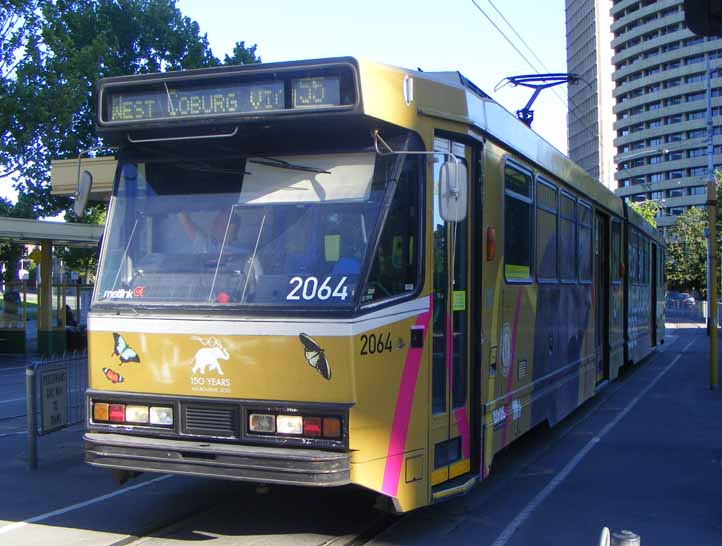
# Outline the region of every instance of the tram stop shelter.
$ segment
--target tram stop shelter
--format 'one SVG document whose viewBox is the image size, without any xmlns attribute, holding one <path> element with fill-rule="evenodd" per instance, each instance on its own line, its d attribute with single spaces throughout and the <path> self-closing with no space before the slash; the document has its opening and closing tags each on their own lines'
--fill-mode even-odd
<svg viewBox="0 0 722 546">
<path fill-rule="evenodd" d="M 67 341 L 65 303 L 67 294 L 79 309 L 81 294 L 81 286 L 53 285 L 53 246 L 97 248 L 104 226 L 74 223 L 68 223 L 0 217 L 0 240 L 29 245 L 35 245 L 37 249 L 31 256 L 40 267 L 40 275 L 36 293 L 29 289 L 25 280 L 4 285 L 0 321 L 0 352 L 22 353 L 27 351 L 28 326 L 37 320 L 37 352 L 46 355 L 65 352 L 68 348 Z M 90 198 L 100 201 L 107 201 L 111 190 L 116 163 L 114 158 L 82 159 L 81 168 L 90 172 L 94 180 L 94 191 Z M 52 162 L 51 173 L 51 194 L 69 196 L 74 195 L 77 187 L 78 160 L 61 160 Z M 87 295 L 90 287 L 82 287 Z M 27 311 L 32 308 L 32 315 Z"/>
</svg>

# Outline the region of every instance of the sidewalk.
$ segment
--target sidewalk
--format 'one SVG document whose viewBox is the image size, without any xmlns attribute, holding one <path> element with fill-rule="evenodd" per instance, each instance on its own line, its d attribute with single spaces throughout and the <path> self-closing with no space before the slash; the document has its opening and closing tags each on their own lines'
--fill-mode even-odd
<svg viewBox="0 0 722 546">
<path fill-rule="evenodd" d="M 445 544 L 511 546 L 597 546 L 601 528 L 632 530 L 640 536 L 642 544 L 650 546 L 680 545 L 715 546 L 722 544 L 722 386 L 713 392 L 709 385 L 709 341 L 701 324 L 681 324 L 667 331 L 668 339 L 678 337 L 606 389 L 554 430 L 545 432 L 549 442 L 530 462 L 502 471 L 510 474 L 490 484 L 483 483 L 466 497 L 411 514 L 370 544 L 419 545 Z"/>
</svg>

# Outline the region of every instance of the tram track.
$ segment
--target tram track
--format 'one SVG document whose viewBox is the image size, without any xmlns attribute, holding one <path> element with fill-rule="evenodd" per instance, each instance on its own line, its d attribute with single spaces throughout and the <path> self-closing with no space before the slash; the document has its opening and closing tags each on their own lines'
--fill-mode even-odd
<svg viewBox="0 0 722 546">
<path fill-rule="evenodd" d="M 2 417 L 0 417 L 0 422 L 5 422 L 10 421 L 21 418 L 24 418 L 28 415 L 24 414 L 18 414 L 18 415 Z"/>
</svg>

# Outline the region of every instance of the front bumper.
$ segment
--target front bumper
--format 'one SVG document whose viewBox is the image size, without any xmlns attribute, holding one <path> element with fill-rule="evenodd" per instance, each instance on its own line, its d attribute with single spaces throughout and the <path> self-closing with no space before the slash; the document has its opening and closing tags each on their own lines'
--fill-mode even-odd
<svg viewBox="0 0 722 546">
<path fill-rule="evenodd" d="M 193 441 L 149 438 L 108 433 L 89 433 L 84 434 L 86 462 L 95 466 L 143 472 L 156 472 L 220 478 L 255 482 L 327 487 L 350 484 L 350 463 L 348 453 L 308 449 L 266 447 Z"/>
</svg>

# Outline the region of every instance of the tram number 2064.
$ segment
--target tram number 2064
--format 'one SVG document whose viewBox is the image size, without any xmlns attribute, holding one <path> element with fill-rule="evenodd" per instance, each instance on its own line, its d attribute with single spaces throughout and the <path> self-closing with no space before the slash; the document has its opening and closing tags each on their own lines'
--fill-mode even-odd
<svg viewBox="0 0 722 546">
<path fill-rule="evenodd" d="M 297 276 L 288 281 L 292 288 L 286 297 L 286 300 L 319 300 L 324 301 L 330 298 L 336 298 L 345 301 L 348 296 L 348 290 L 346 284 L 347 277 L 343 277 L 335 284 L 330 276 L 322 280 L 316 277 L 311 276 L 304 278 Z"/>
<path fill-rule="evenodd" d="M 360 354 L 365 355 L 382 353 L 388 351 L 392 351 L 393 347 L 391 339 L 391 332 L 386 333 L 372 334 L 367 335 L 365 334 L 361 336 L 361 349 Z"/>
</svg>

